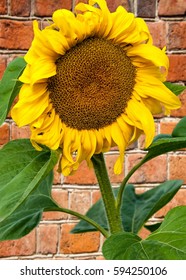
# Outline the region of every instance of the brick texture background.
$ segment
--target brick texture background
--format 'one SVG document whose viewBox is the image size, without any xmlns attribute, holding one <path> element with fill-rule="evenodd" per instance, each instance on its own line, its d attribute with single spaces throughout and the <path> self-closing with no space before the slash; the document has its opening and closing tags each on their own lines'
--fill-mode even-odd
<svg viewBox="0 0 186 280">
<path fill-rule="evenodd" d="M 18 240 L 0 242 L 0 258 L 5 259 L 96 259 L 102 258 L 101 249 L 103 238 L 99 233 L 90 233 L 74 235 L 69 233 L 70 229 L 77 223 L 77 219 L 69 215 L 62 213 L 45 213 L 39 226 L 26 236 Z M 167 45 L 167 51 L 170 61 L 170 69 L 168 77 L 168 81 L 184 84 L 186 81 L 186 24 L 185 20 L 186 4 L 185 0 L 107 0 L 108 6 L 111 11 L 114 11 L 118 5 L 122 5 L 128 10 L 134 12 L 137 16 L 142 17 L 146 20 L 153 37 L 155 45 L 161 48 Z M 64 8 L 72 10 L 75 4 L 87 1 L 71 0 L 19 0 L 19 5 L 17 0 L 0 0 L 0 79 L 9 62 L 16 57 L 25 54 L 31 43 L 33 37 L 32 24 L 33 19 L 40 21 L 41 26 L 44 26 L 45 21 L 50 18 L 53 12 L 59 8 Z M 88 210 L 90 206 L 100 198 L 99 190 L 93 170 L 89 170 L 83 162 L 81 167 L 75 175 L 66 178 L 56 172 L 53 189 L 53 197 L 64 207 L 69 207 L 84 214 Z M 130 180 L 131 183 L 134 183 L 137 191 L 141 192 L 169 179 L 176 179 L 183 178 L 186 185 L 186 150 L 181 150 L 176 152 L 163 155 L 147 163 L 134 174 Z M 113 174 L 113 165 L 118 152 L 114 149 L 106 155 L 106 160 L 108 167 L 110 177 L 113 185 L 117 185 L 134 164 L 138 162 L 144 155 L 143 147 L 144 139 L 142 136 L 138 142 L 127 150 L 125 158 L 125 167 L 120 177 Z M 170 133 L 175 126 L 179 119 L 186 115 L 186 92 L 180 96 L 182 103 L 181 109 L 173 112 L 170 117 L 158 116 L 155 119 L 158 133 Z M 20 129 L 13 123 L 11 119 L 7 119 L 5 123 L 0 127 L 0 146 L 12 139 L 29 137 L 29 129 L 26 127 Z M 172 201 L 154 215 L 153 219 L 158 219 L 167 213 L 174 206 L 186 204 L 186 191 L 185 184 Z M 144 230 L 140 233 L 142 237 L 146 236 L 148 232 Z"/>
</svg>

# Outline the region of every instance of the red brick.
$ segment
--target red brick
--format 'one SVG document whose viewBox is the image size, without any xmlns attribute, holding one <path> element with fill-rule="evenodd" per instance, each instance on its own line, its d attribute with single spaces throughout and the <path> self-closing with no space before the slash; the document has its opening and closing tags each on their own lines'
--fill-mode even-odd
<svg viewBox="0 0 186 280">
<path fill-rule="evenodd" d="M 165 216 L 172 208 L 183 205 L 186 205 L 186 190 L 184 189 L 180 189 L 170 202 L 167 204 L 154 215 L 155 218 L 161 218 Z"/>
<path fill-rule="evenodd" d="M 149 28 L 149 30 L 153 38 L 153 44 L 158 47 L 162 49 L 162 48 L 166 46 L 166 26 L 165 22 L 161 21 L 157 22 L 148 22 L 147 24 Z"/>
<path fill-rule="evenodd" d="M 69 0 L 61 0 L 57 1 L 45 0 L 35 0 L 34 10 L 34 14 L 38 16 L 51 16 L 55 10 L 60 9 L 67 9 L 71 10 L 72 6 L 71 2 L 73 1 Z"/>
<path fill-rule="evenodd" d="M 176 117 L 182 117 L 186 116 L 186 90 L 184 90 L 179 96 L 179 97 L 181 101 L 181 105 L 180 109 L 174 110 L 171 112 L 171 116 Z"/>
<path fill-rule="evenodd" d="M 62 174 L 58 172 L 58 164 L 57 164 L 54 169 L 54 178 L 53 183 L 54 185 L 59 184 L 61 183 L 62 179 Z"/>
<path fill-rule="evenodd" d="M 31 1 L 29 0 L 19 0 L 19 5 L 17 1 L 18 0 L 11 0 L 10 5 L 10 14 L 14 16 L 28 16 L 30 15 L 31 5 Z"/>
<path fill-rule="evenodd" d="M 1 0 L 0 10 L 0 14 L 2 14 L 2 15 L 7 13 L 7 0 Z"/>
<path fill-rule="evenodd" d="M 161 122 L 160 125 L 160 133 L 163 134 L 171 134 L 177 123 L 178 122 Z"/>
<path fill-rule="evenodd" d="M 87 253 L 96 252 L 99 250 L 100 242 L 100 234 L 97 232 L 86 233 L 78 234 L 71 234 L 70 231 L 75 225 L 76 224 L 65 224 L 63 225 L 62 226 L 61 232 L 60 247 L 60 253 L 64 254 L 68 254 Z"/>
<path fill-rule="evenodd" d="M 46 254 L 55 254 L 57 253 L 58 237 L 58 226 L 56 225 L 40 225 L 38 229 L 38 246 L 37 253 Z"/>
<path fill-rule="evenodd" d="M 0 21 L 0 48 L 5 49 L 17 49 L 24 50 L 29 48 L 31 44 L 33 37 L 33 33 L 32 22 L 30 21 L 20 21 L 4 19 Z"/>
<path fill-rule="evenodd" d="M 148 231 L 144 226 L 139 232 L 138 234 L 140 238 L 141 237 L 142 239 L 146 239 L 150 233 L 149 229 Z"/>
<path fill-rule="evenodd" d="M 173 82 L 182 81 L 186 81 L 186 55 L 184 54 L 179 54 L 181 55 L 175 54 L 171 54 L 173 55 L 168 55 L 170 64 L 168 77 L 167 78 L 168 81 Z"/>
<path fill-rule="evenodd" d="M 97 182 L 97 181 L 96 177 L 94 173 L 94 169 L 92 168 L 90 169 L 87 165 L 85 161 L 83 161 L 80 165 L 78 169 L 74 175 L 69 175 L 71 176 L 64 177 L 64 183 L 67 184 L 80 184 L 78 185 L 96 184 Z"/>
<path fill-rule="evenodd" d="M 30 136 L 30 128 L 27 126 L 22 127 L 20 128 L 14 123 L 12 123 L 11 128 L 11 138 L 12 140 L 16 139 L 25 138 L 29 138 Z"/>
<path fill-rule="evenodd" d="M 90 191 L 86 191 L 86 190 L 79 191 L 76 190 L 70 193 L 70 209 L 79 213 L 84 214 L 87 212 L 91 205 L 91 195 Z M 75 218 L 74 216 L 71 218 Z"/>
<path fill-rule="evenodd" d="M 158 14 L 162 16 L 164 15 L 167 16 L 180 15 L 184 15 L 186 10 L 186 5 L 185 0 L 159 0 Z"/>
<path fill-rule="evenodd" d="M 132 176 L 129 181 L 129 183 L 147 183 L 164 182 L 166 179 L 166 172 L 167 168 L 166 161 L 166 157 L 167 156 L 164 155 L 157 157 L 149 161 L 140 167 Z M 127 167 L 128 172 L 129 171 L 145 156 L 141 154 L 129 154 L 131 155 L 127 155 L 126 163 Z"/>
<path fill-rule="evenodd" d="M 169 178 L 173 180 L 175 179 L 179 179 L 184 180 L 184 183 L 186 183 L 186 174 L 185 170 L 186 166 L 186 155 L 182 154 L 183 155 L 170 155 L 169 158 L 169 169 L 170 175 L 169 173 Z"/>
<path fill-rule="evenodd" d="M 9 141 L 10 135 L 9 124 L 5 123 L 0 127 L 0 145 L 3 145 Z"/>
<path fill-rule="evenodd" d="M 57 202 L 58 205 L 64 208 L 68 208 L 68 191 L 59 189 L 53 189 L 52 191 L 52 195 L 53 199 Z M 62 220 L 67 219 L 68 216 L 69 215 L 63 212 L 57 212 L 53 211 L 51 212 L 44 212 L 43 215 L 43 220 Z"/>
<path fill-rule="evenodd" d="M 1 79 L 3 75 L 6 68 L 7 62 L 7 58 L 6 57 L 2 55 L 0 58 L 0 79 Z"/>
<path fill-rule="evenodd" d="M 167 46 L 169 50 L 176 50 L 185 49 L 186 47 L 186 22 L 172 22 L 168 24 L 168 44 Z"/>
<path fill-rule="evenodd" d="M 4 241 L 0 242 L 0 257 L 20 256 L 26 256 L 34 254 L 36 251 L 36 245 L 35 234 L 35 230 L 34 230 L 26 236 L 21 238 L 21 239 L 16 240 Z"/>
</svg>

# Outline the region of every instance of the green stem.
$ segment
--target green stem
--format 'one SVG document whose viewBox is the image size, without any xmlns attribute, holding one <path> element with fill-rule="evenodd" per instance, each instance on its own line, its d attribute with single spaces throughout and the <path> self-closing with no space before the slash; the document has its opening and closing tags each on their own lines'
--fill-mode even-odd
<svg viewBox="0 0 186 280">
<path fill-rule="evenodd" d="M 91 158 L 94 168 L 95 173 L 98 181 L 105 209 L 109 225 L 110 231 L 111 233 L 115 233 L 123 231 L 122 223 L 120 213 L 120 209 L 118 208 L 117 210 L 116 205 L 116 200 L 114 195 L 112 189 L 108 175 L 105 163 L 104 158 L 102 153 L 98 154 L 96 154 Z"/>
<path fill-rule="evenodd" d="M 130 178 L 138 168 L 139 168 L 142 164 L 143 166 L 144 160 L 145 162 L 144 157 L 139 163 L 132 168 L 122 182 L 119 189 L 117 197 L 117 209 L 120 209 L 121 207 L 122 200 L 122 196 L 124 191 L 124 189 L 127 183 Z"/>
<path fill-rule="evenodd" d="M 58 211 L 62 212 L 78 217 L 78 218 L 83 220 L 87 222 L 93 226 L 100 232 L 101 232 L 106 239 L 107 237 L 108 239 L 109 235 L 108 231 L 107 231 L 93 220 L 90 218 L 86 216 L 72 210 L 65 208 L 63 208 L 59 206 L 55 207 L 57 208 L 53 208 L 45 209 L 45 211 Z M 55 203 L 56 205 L 56 202 Z"/>
</svg>

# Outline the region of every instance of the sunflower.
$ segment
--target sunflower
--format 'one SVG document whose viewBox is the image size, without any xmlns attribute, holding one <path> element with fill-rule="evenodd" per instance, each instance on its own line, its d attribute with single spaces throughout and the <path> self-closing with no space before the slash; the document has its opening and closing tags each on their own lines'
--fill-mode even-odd
<svg viewBox="0 0 186 280">
<path fill-rule="evenodd" d="M 119 155 L 114 167 L 114 171 L 117 175 L 122 172 L 125 148 L 138 138 L 141 133 L 145 133 L 145 148 L 150 145 L 155 134 L 155 128 L 153 114 L 157 114 L 163 111 L 168 114 L 171 109 L 176 109 L 180 107 L 180 100 L 162 83 L 166 79 L 169 64 L 165 49 L 161 50 L 153 45 L 152 39 L 147 26 L 143 20 L 126 11 L 123 7 L 119 6 L 115 12 L 111 13 L 108 8 L 105 0 L 90 0 L 88 4 L 80 3 L 76 5 L 74 13 L 64 9 L 56 10 L 53 15 L 51 24 L 42 30 L 39 29 L 37 21 L 33 21 L 34 37 L 32 44 L 25 57 L 27 65 L 19 80 L 23 83 L 19 95 L 19 100 L 12 110 L 12 117 L 19 126 L 29 125 L 31 130 L 31 141 L 36 149 L 41 149 L 40 144 L 55 150 L 60 148 L 62 152 L 60 164 L 62 173 L 66 176 L 74 172 L 82 161 L 86 160 L 89 166 L 91 165 L 91 157 L 95 154 L 108 151 L 114 146 L 118 147 Z"/>
</svg>

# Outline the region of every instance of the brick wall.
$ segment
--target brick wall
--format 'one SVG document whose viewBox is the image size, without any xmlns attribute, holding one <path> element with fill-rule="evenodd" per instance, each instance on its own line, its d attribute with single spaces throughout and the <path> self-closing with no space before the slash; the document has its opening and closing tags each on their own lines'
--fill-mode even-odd
<svg viewBox="0 0 186 280">
<path fill-rule="evenodd" d="M 41 222 L 38 227 L 25 237 L 19 240 L 0 242 L 0 258 L 21 259 L 39 259 L 43 258 L 52 259 L 101 259 L 101 247 L 103 240 L 99 233 L 90 233 L 74 235 L 69 234 L 70 229 L 77 223 L 77 219 L 69 215 L 62 213 L 45 213 Z M 184 16 L 186 9 L 186 4 L 184 0 L 107 0 L 109 8 L 113 12 L 118 5 L 122 5 L 133 12 L 138 16 L 143 17 L 147 23 L 154 39 L 154 44 L 161 48 L 166 45 L 168 54 L 170 61 L 170 69 L 168 77 L 168 81 L 182 83 L 186 83 L 186 24 Z M 1 77 L 8 63 L 17 56 L 24 55 L 29 47 L 33 37 L 32 26 L 32 20 L 37 19 L 40 23 L 42 27 L 47 19 L 51 17 L 52 13 L 59 8 L 73 9 L 74 5 L 78 2 L 85 2 L 87 1 L 69 0 L 19 0 L 19 5 L 17 0 L 0 0 L 0 77 Z M 84 162 L 75 175 L 65 178 L 56 172 L 53 190 L 53 197 L 64 207 L 69 207 L 84 214 L 89 208 L 100 196 L 99 190 L 93 170 L 88 170 Z M 135 184 L 137 191 L 141 192 L 169 179 L 176 179 L 183 178 L 186 185 L 186 151 L 183 150 L 163 155 L 145 164 L 129 181 Z M 113 185 L 117 185 L 134 164 L 138 162 L 145 154 L 142 150 L 144 139 L 142 136 L 138 142 L 128 149 L 125 158 L 125 167 L 122 175 L 116 176 L 113 172 L 113 164 L 117 154 L 117 150 L 113 150 L 105 156 L 108 167 L 110 177 Z M 155 119 L 158 133 L 170 133 L 180 118 L 186 115 L 186 95 L 183 93 L 180 97 L 182 101 L 182 108 L 173 112 L 170 117 L 159 116 Z M 13 139 L 29 137 L 29 129 L 26 127 L 20 129 L 13 123 L 11 119 L 7 119 L 5 123 L 0 127 L 0 146 Z M 184 186 L 171 202 L 154 216 L 153 219 L 157 219 L 165 214 L 171 208 L 177 205 L 186 204 L 186 190 Z M 140 234 L 144 236 L 148 233 L 144 231 Z"/>
</svg>

